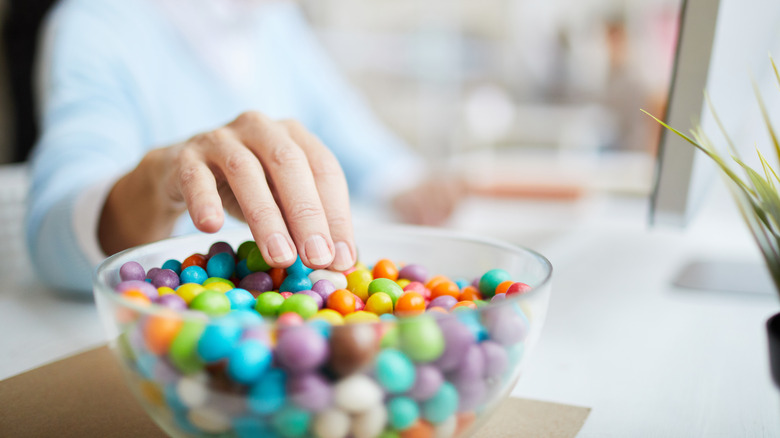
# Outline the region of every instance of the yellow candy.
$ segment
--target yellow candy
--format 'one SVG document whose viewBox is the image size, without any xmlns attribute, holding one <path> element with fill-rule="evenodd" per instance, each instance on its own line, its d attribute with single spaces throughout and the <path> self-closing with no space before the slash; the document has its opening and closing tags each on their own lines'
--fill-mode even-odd
<svg viewBox="0 0 780 438">
<path fill-rule="evenodd" d="M 206 290 L 202 285 L 195 283 L 186 283 L 179 286 L 176 290 L 176 294 L 179 295 L 188 305 L 192 300 L 193 298 L 205 290 Z"/>
<path fill-rule="evenodd" d="M 407 279 L 399 279 L 395 282 L 402 288 L 403 288 L 408 285 L 411 281 Z"/>
<path fill-rule="evenodd" d="M 204 287 L 217 282 L 225 283 L 231 286 L 231 289 L 235 288 L 235 284 L 231 281 L 228 279 L 220 277 L 208 277 L 202 284 Z"/>
<path fill-rule="evenodd" d="M 340 313 L 332 309 L 327 309 L 327 308 L 318 311 L 315 315 L 309 319 L 318 319 L 323 320 L 327 322 L 332 325 L 344 325 L 344 319 Z"/>
<path fill-rule="evenodd" d="M 379 322 L 380 320 L 378 315 L 374 313 L 360 310 L 349 314 L 344 317 L 344 322 L 348 324 L 363 323 L 370 323 Z"/>
<path fill-rule="evenodd" d="M 347 275 L 347 289 L 358 297 L 364 302 L 368 299 L 368 287 L 373 278 L 371 272 L 365 269 L 358 269 Z"/>
<path fill-rule="evenodd" d="M 204 289 L 216 291 L 224 293 L 233 289 L 235 288 L 231 286 L 231 285 L 225 282 L 217 281 L 204 285 Z"/>
<path fill-rule="evenodd" d="M 383 292 L 376 292 L 367 299 L 364 310 L 379 315 L 393 312 L 393 302 L 391 297 L 387 294 Z"/>
<path fill-rule="evenodd" d="M 175 292 L 172 288 L 163 286 L 159 287 L 157 289 L 159 296 L 162 296 L 171 294 L 175 294 Z"/>
<path fill-rule="evenodd" d="M 357 270 L 366 270 L 370 272 L 371 270 L 363 263 L 359 261 L 357 261 L 355 265 L 354 265 Z"/>
</svg>

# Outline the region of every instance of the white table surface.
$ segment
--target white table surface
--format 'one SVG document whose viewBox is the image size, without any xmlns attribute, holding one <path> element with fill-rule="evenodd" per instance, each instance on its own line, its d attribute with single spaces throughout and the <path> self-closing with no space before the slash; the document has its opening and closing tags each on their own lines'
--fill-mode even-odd
<svg viewBox="0 0 780 438">
<path fill-rule="evenodd" d="M 685 290 L 671 285 L 672 277 L 685 261 L 702 255 L 758 262 L 758 254 L 750 237 L 722 191 L 716 190 L 705 208 L 687 229 L 655 229 L 647 227 L 644 199 L 595 197 L 567 203 L 472 199 L 465 203 L 449 224 L 451 228 L 498 237 L 536 249 L 550 258 L 554 267 L 553 293 L 541 340 L 528 359 L 526 369 L 512 395 L 593 408 L 579 437 L 761 437 L 780 436 L 780 393 L 772 384 L 768 367 L 765 319 L 780 310 L 777 295 Z M 3 257 L 6 269 L 0 269 L 0 325 L 5 333 L 0 338 L 0 380 L 105 341 L 93 302 L 58 297 L 36 283 L 17 241 L 14 252 Z"/>
</svg>

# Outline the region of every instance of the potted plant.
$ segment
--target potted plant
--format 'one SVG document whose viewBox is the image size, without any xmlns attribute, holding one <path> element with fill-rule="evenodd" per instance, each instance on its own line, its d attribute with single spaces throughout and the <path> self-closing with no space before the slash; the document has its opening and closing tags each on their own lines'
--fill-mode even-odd
<svg viewBox="0 0 780 438">
<path fill-rule="evenodd" d="M 726 159 L 699 126 L 691 131 L 691 136 L 686 135 L 665 123 L 646 111 L 642 110 L 663 126 L 681 137 L 708 156 L 717 166 L 722 174 L 742 216 L 760 248 L 762 255 L 775 286 L 775 290 L 780 294 L 780 191 L 780 178 L 776 170 L 765 157 L 758 148 L 756 150 L 761 167 L 758 171 L 744 162 L 717 115 L 708 97 L 707 102 L 714 119 L 726 140 L 731 159 Z M 780 389 L 780 312 L 769 319 L 766 324 L 769 346 L 770 365 L 774 382 Z M 753 84 L 760 110 L 769 134 L 780 166 L 780 139 L 772 125 L 765 105 L 757 86 Z M 780 86 L 780 75 L 774 60 L 769 58 L 776 78 Z"/>
</svg>

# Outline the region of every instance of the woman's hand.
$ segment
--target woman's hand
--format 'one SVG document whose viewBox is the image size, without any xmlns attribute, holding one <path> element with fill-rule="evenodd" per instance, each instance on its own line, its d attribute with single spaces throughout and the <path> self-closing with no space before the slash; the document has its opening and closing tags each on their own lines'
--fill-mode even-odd
<svg viewBox="0 0 780 438">
<path fill-rule="evenodd" d="M 273 267 L 288 267 L 299 253 L 304 264 L 312 268 L 347 269 L 354 264 L 355 255 L 346 179 L 336 158 L 316 137 L 295 120 L 275 121 L 257 112 L 246 112 L 225 126 L 196 136 L 180 144 L 150 151 L 136 168 L 118 181 L 109 194 L 100 220 L 99 238 L 104 251 L 110 254 L 128 247 L 170 236 L 175 220 L 187 209 L 198 230 L 211 233 L 218 231 L 224 223 L 223 208 L 233 215 L 246 221 L 266 261 Z"/>
</svg>

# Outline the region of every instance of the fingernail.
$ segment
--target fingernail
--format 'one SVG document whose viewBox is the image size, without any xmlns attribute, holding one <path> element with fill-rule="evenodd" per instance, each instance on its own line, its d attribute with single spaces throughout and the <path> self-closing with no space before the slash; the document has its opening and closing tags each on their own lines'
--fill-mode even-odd
<svg viewBox="0 0 780 438">
<path fill-rule="evenodd" d="M 333 259 L 333 255 L 330 250 L 325 239 L 319 235 L 313 235 L 307 239 L 305 243 L 305 249 L 307 258 L 311 264 L 318 265 L 329 265 Z"/>
<path fill-rule="evenodd" d="M 344 242 L 337 242 L 335 245 L 335 256 L 332 268 L 336 270 L 343 271 L 348 269 L 354 265 L 354 262 L 348 245 Z"/>
<path fill-rule="evenodd" d="M 294 257 L 293 252 L 287 240 L 279 233 L 274 233 L 269 238 L 267 242 L 268 252 L 273 262 L 281 264 L 293 260 Z"/>
</svg>

